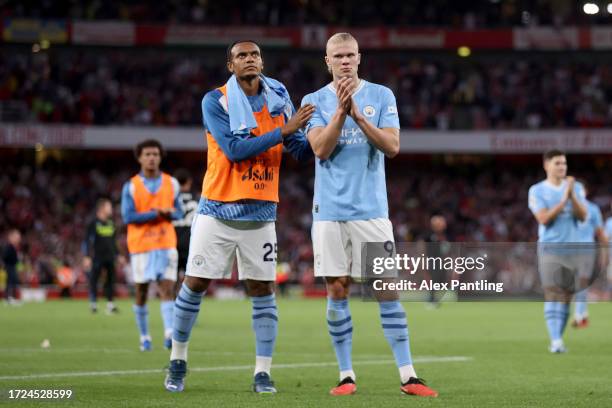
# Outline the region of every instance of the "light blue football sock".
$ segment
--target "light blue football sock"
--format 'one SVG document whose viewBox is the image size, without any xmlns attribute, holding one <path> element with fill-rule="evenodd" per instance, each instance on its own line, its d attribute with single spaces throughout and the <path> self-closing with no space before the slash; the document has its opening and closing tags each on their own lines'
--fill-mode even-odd
<svg viewBox="0 0 612 408">
<path fill-rule="evenodd" d="M 560 338 L 562 337 L 566 327 L 568 320 L 570 312 L 570 306 L 568 303 L 558 302 L 559 303 L 558 308 L 560 322 L 559 337 Z"/>
<path fill-rule="evenodd" d="M 256 344 L 256 356 L 263 357 L 272 357 L 273 352 L 278 330 L 278 317 L 275 294 L 258 297 L 251 297 L 252 307 L 252 326 L 255 334 Z"/>
<path fill-rule="evenodd" d="M 562 315 L 561 302 L 547 301 L 544 304 L 544 311 L 545 319 L 549 335 L 551 341 L 560 340 L 562 336 Z"/>
<path fill-rule="evenodd" d="M 195 292 L 188 288 L 185 283 L 183 283 L 174 303 L 173 330 L 173 340 L 180 342 L 186 342 L 188 341 L 199 312 L 202 299 L 206 292 Z"/>
<path fill-rule="evenodd" d="M 348 303 L 348 300 L 334 300 L 328 297 L 327 308 L 327 322 L 328 328 L 339 366 L 340 372 L 352 370 L 352 360 L 351 356 L 352 350 L 352 334 L 353 328 L 351 316 Z"/>
<path fill-rule="evenodd" d="M 148 308 L 146 304 L 141 306 L 137 305 L 133 305 L 133 310 L 135 314 L 137 326 L 141 337 L 149 336 L 148 325 Z"/>
<path fill-rule="evenodd" d="M 544 304 L 544 314 L 549 337 L 551 341 L 558 340 L 557 320 L 556 303 L 558 302 L 546 301 Z"/>
<path fill-rule="evenodd" d="M 588 313 L 587 302 L 587 289 L 584 289 L 576 293 L 575 298 L 575 309 L 574 314 L 577 319 L 581 319 L 585 317 Z"/>
<path fill-rule="evenodd" d="M 399 301 L 385 301 L 379 303 L 382 328 L 385 336 L 391 348 L 398 368 L 408 365 L 412 365 L 409 337 L 406 316 L 404 309 Z"/>
<path fill-rule="evenodd" d="M 160 309 L 163 323 L 164 327 L 164 334 L 173 329 L 174 301 L 162 301 L 160 304 Z"/>
</svg>

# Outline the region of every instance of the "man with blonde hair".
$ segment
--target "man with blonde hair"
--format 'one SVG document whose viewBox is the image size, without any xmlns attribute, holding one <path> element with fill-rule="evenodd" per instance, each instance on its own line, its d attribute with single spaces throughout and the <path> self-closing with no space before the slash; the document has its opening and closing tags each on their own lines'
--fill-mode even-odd
<svg viewBox="0 0 612 408">
<path fill-rule="evenodd" d="M 325 276 L 328 294 L 327 323 L 340 368 L 340 383 L 329 392 L 333 395 L 349 395 L 356 392 L 356 376 L 352 366 L 351 356 L 353 327 L 348 302 L 351 280 L 361 278 L 361 244 L 367 242 L 384 242 L 386 246 L 393 245 L 393 229 L 389 219 L 384 164 L 385 156 L 392 158 L 399 153 L 399 119 L 394 95 L 389 88 L 360 79 L 357 74 L 361 58 L 356 39 L 350 33 L 337 33 L 327 41 L 325 61 L 333 81 L 319 90 L 304 97 L 302 105 L 315 104 L 316 109 L 306 128 L 308 139 L 316 156 L 316 169 L 314 194 L 312 235 L 315 263 L 315 276 Z M 412 364 L 406 316 L 396 292 L 388 296 L 378 296 L 382 328 L 393 352 L 400 375 L 402 393 L 413 395 L 436 397 L 437 392 L 428 387 L 417 376 Z"/>
</svg>

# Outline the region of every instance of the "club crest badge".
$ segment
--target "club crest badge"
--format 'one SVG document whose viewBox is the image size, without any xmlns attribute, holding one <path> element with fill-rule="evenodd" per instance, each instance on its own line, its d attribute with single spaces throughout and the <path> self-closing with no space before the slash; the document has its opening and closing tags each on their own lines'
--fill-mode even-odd
<svg viewBox="0 0 612 408">
<path fill-rule="evenodd" d="M 363 110 L 363 114 L 367 117 L 372 117 L 375 115 L 376 111 L 374 107 L 370 105 L 366 106 L 365 106 Z"/>
</svg>

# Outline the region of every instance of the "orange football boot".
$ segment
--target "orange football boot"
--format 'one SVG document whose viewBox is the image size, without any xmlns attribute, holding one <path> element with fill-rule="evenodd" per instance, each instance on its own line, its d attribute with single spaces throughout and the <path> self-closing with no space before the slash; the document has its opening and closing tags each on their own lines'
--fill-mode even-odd
<svg viewBox="0 0 612 408">
<path fill-rule="evenodd" d="M 588 317 L 586 317 L 579 320 L 575 319 L 572 322 L 572 327 L 579 329 L 582 328 L 587 328 L 589 325 Z"/>
<path fill-rule="evenodd" d="M 358 390 L 354 381 L 351 377 L 346 377 L 335 387 L 330 390 L 330 395 L 337 396 L 352 395 Z"/>
<path fill-rule="evenodd" d="M 428 387 L 422 379 L 411 377 L 408 382 L 401 385 L 400 389 L 404 394 L 426 397 L 438 397 L 438 392 Z"/>
</svg>

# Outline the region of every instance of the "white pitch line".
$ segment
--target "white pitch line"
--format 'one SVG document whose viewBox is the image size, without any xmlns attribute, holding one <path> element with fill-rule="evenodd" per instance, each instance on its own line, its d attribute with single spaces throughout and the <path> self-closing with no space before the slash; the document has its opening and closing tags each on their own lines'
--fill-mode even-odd
<svg viewBox="0 0 612 408">
<path fill-rule="evenodd" d="M 102 376 L 132 375 L 151 374 L 159 374 L 165 372 L 161 369 L 145 369 L 141 370 L 127 370 L 105 371 L 74 372 L 54 373 L 49 373 L 14 376 L 0 376 L 0 381 L 23 380 L 53 378 L 87 377 Z M 413 358 L 414 363 L 458 362 L 464 362 L 472 360 L 472 357 L 462 356 L 448 356 L 442 357 L 428 356 Z M 194 372 L 236 371 L 247 370 L 252 370 L 253 365 L 238 365 L 235 366 L 201 367 L 189 368 L 189 371 Z M 336 366 L 338 362 L 314 362 L 312 363 L 302 363 L 274 364 L 273 369 L 284 369 Z M 363 361 L 354 361 L 355 365 L 374 365 L 389 364 L 394 362 L 394 360 L 365 360 Z"/>
<path fill-rule="evenodd" d="M 29 348 L 0 348 L 0 354 L 5 353 L 27 353 L 34 354 L 38 353 L 57 354 L 68 353 L 72 354 L 77 353 L 110 353 L 114 354 L 119 353 L 138 353 L 138 348 L 97 348 L 89 347 L 63 348 L 53 347 L 45 349 L 41 347 L 31 347 Z M 189 350 L 189 354 L 200 354 L 223 355 L 235 356 L 238 355 L 253 355 L 252 351 L 246 352 L 217 352 L 211 351 Z M 321 355 L 314 353 L 301 353 L 298 355 Z M 282 353 L 290 355 L 292 353 Z M 275 355 L 279 355 L 276 352 Z"/>
</svg>

